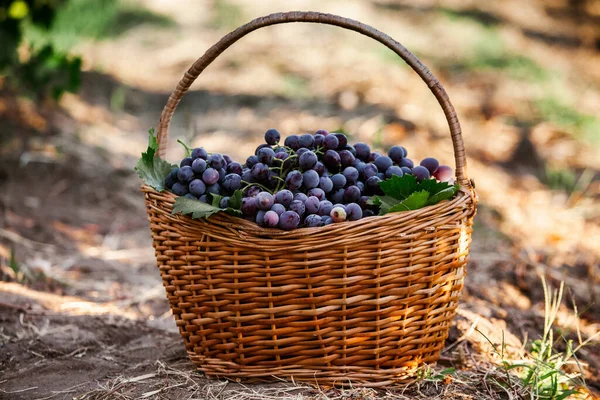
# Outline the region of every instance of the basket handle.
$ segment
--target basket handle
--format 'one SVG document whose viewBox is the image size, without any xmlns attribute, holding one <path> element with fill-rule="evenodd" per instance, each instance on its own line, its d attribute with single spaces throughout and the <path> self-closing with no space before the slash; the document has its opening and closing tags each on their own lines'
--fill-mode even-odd
<svg viewBox="0 0 600 400">
<path fill-rule="evenodd" d="M 398 42 L 386 34 L 360 22 L 335 15 L 316 12 L 293 11 L 293 12 L 276 13 L 255 19 L 231 32 L 225 36 L 205 52 L 200 58 L 196 60 L 180 81 L 168 100 L 162 112 L 157 131 L 158 149 L 158 155 L 164 159 L 167 145 L 169 125 L 175 110 L 185 93 L 201 72 L 223 52 L 239 39 L 251 32 L 260 28 L 283 23 L 298 22 L 319 23 L 337 26 L 358 32 L 383 44 L 400 56 L 421 78 L 427 85 L 438 101 L 444 112 L 449 126 L 453 145 L 456 168 L 456 175 L 459 183 L 468 189 L 472 190 L 472 185 L 466 174 L 466 159 L 460 125 L 454 108 L 450 101 L 446 92 L 438 80 L 424 64 L 413 54 Z"/>
</svg>

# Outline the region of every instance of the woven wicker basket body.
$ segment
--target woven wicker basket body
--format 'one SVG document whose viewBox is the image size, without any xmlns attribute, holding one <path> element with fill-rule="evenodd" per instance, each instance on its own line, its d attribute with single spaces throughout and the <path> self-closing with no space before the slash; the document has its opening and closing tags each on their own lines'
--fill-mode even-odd
<svg viewBox="0 0 600 400">
<path fill-rule="evenodd" d="M 251 222 L 224 214 L 217 214 L 206 220 L 194 220 L 189 217 L 171 214 L 175 196 L 168 192 L 158 192 L 147 186 L 143 186 L 158 265 L 171 307 L 191 360 L 208 376 L 264 379 L 274 376 L 327 384 L 375 386 L 389 385 L 402 380 L 417 367 L 437 360 L 455 312 L 465 273 L 476 199 L 471 183 L 467 177 L 460 127 L 453 108 L 439 82 L 411 53 L 386 35 L 358 22 L 326 14 L 307 12 L 294 12 L 267 16 L 253 21 L 226 36 L 203 55 L 185 75 L 164 109 L 158 129 L 159 155 L 164 156 L 171 117 L 182 96 L 203 69 L 236 40 L 259 27 L 286 22 L 317 22 L 340 26 L 360 32 L 385 44 L 407 61 L 426 82 L 441 104 L 449 123 L 455 153 L 458 181 L 462 188 L 456 198 L 422 209 L 320 227 L 285 231 L 261 228 Z"/>
</svg>

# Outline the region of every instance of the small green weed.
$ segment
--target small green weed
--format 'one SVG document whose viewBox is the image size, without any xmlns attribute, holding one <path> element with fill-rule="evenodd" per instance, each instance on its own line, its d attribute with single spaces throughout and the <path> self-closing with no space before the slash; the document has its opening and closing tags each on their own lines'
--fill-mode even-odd
<svg viewBox="0 0 600 400">
<path fill-rule="evenodd" d="M 542 119 L 554 123 L 559 126 L 571 131 L 582 139 L 594 145 L 600 145 L 600 120 L 594 115 L 583 113 L 568 105 L 554 97 L 547 97 L 534 102 L 535 108 Z"/>
</svg>

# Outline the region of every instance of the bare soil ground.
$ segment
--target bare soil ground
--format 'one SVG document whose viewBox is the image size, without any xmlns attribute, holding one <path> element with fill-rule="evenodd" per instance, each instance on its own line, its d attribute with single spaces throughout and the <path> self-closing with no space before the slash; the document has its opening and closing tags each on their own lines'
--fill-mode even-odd
<svg viewBox="0 0 600 400">
<path fill-rule="evenodd" d="M 0 90 L 0 256 L 0 399 L 108 399 L 167 398 L 247 399 L 522 398 L 530 393 L 497 369 L 500 359 L 483 335 L 496 345 L 504 344 L 511 359 L 523 358 L 527 341 L 540 338 L 544 320 L 542 275 L 554 289 L 564 280 L 568 289 L 554 329 L 566 338 L 583 341 L 600 331 L 600 243 L 598 126 L 590 119 L 600 108 L 600 11 L 595 2 L 530 1 L 481 2 L 459 1 L 295 1 L 285 7 L 279 2 L 224 1 L 168 2 L 144 0 L 139 5 L 169 16 L 175 23 L 168 27 L 138 26 L 111 40 L 81 44 L 77 49 L 85 58 L 82 90 L 76 95 L 65 95 L 59 104 L 36 105 L 7 88 Z M 154 259 L 139 181 L 132 167 L 146 143 L 146 130 L 155 125 L 171 89 L 195 58 L 230 29 L 256 16 L 285 9 L 310 9 L 341 14 L 375 26 L 414 50 L 443 82 L 461 117 L 469 160 L 469 173 L 475 179 L 480 200 L 466 285 L 448 343 L 436 370 L 456 368 L 447 378 L 430 376 L 398 390 L 344 390 L 286 383 L 251 384 L 209 380 L 193 371 L 169 310 Z M 345 129 L 357 141 L 370 142 L 383 149 L 400 142 L 416 160 L 431 154 L 452 165 L 450 141 L 441 111 L 423 83 L 405 66 L 369 40 L 328 27 L 295 25 L 260 31 L 244 39 L 206 71 L 181 104 L 172 126 L 172 144 L 177 137 L 242 160 L 254 149 L 266 129 L 277 126 L 285 135 L 304 131 Z M 591 393 L 600 393 L 600 343 L 593 341 L 578 352 L 583 374 Z M 574 173 L 575 184 L 554 184 L 548 170 Z M 181 158 L 182 151 L 175 142 L 169 149 L 169 160 Z M 479 50 L 479 40 L 498 44 L 491 53 Z M 557 341 L 557 350 L 565 350 L 564 342 Z"/>
</svg>

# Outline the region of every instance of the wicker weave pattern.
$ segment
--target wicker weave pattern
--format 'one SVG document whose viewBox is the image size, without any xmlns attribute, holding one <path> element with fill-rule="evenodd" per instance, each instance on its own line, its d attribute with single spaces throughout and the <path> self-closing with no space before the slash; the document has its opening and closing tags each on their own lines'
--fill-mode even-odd
<svg viewBox="0 0 600 400">
<path fill-rule="evenodd" d="M 159 193 L 148 187 L 144 187 L 158 263 L 168 298 L 191 359 L 207 375 L 233 377 L 262 378 L 274 375 L 329 384 L 343 384 L 346 379 L 368 386 L 388 385 L 406 376 L 406 372 L 425 362 L 434 362 L 438 358 L 456 308 L 467 261 L 474 205 L 472 197 L 463 194 L 452 201 L 410 212 L 392 214 L 317 228 L 305 228 L 289 232 L 261 228 L 244 220 L 226 215 L 214 215 L 208 221 L 170 214 L 175 197 L 169 193 Z"/>
</svg>

